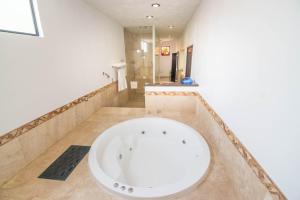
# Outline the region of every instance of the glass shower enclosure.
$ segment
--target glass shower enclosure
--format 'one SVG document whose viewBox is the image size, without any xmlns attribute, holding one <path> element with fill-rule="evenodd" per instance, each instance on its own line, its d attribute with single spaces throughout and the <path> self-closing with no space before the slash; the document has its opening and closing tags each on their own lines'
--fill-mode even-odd
<svg viewBox="0 0 300 200">
<path fill-rule="evenodd" d="M 125 51 L 127 67 L 127 75 L 128 89 L 129 101 L 137 101 L 144 102 L 144 92 L 145 94 L 144 85 L 147 83 L 153 83 L 155 76 L 153 76 L 155 58 L 153 48 L 153 26 L 140 26 L 138 27 L 126 27 L 124 31 L 125 47 Z"/>
</svg>

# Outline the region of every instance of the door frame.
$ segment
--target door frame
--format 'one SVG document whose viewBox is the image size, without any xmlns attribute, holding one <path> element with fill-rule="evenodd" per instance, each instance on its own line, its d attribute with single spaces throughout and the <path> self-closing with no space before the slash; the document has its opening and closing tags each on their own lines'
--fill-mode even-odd
<svg viewBox="0 0 300 200">
<path fill-rule="evenodd" d="M 185 77 L 190 77 L 191 75 L 192 59 L 193 49 L 193 45 L 191 45 L 187 47 L 187 51 L 186 62 L 186 66 Z M 189 51 L 190 53 L 190 60 L 189 57 Z"/>
</svg>

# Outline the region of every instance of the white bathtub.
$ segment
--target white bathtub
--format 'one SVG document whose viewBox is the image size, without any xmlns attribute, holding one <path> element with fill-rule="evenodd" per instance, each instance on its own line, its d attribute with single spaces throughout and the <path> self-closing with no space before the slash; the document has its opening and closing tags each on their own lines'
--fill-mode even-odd
<svg viewBox="0 0 300 200">
<path fill-rule="evenodd" d="M 154 117 L 133 119 L 117 124 L 106 130 L 95 140 L 89 153 L 89 167 L 92 175 L 100 185 L 104 186 L 109 191 L 127 198 L 150 199 L 157 199 L 169 197 L 173 197 L 177 194 L 185 191 L 200 183 L 204 178 L 210 163 L 210 153 L 208 145 L 201 135 L 195 130 L 184 124 L 170 119 Z"/>
</svg>

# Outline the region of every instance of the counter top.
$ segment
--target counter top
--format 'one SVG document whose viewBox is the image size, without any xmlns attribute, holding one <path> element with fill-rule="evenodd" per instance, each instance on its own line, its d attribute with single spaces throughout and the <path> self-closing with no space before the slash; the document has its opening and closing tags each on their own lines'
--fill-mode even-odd
<svg viewBox="0 0 300 200">
<path fill-rule="evenodd" d="M 172 91 L 177 92 L 175 91 L 190 92 L 194 92 L 198 91 L 199 85 L 196 83 L 194 83 L 190 85 L 186 85 L 179 83 L 171 83 L 167 82 L 169 83 L 159 83 L 149 84 L 145 84 L 145 91 L 170 91 L 170 92 Z"/>
<path fill-rule="evenodd" d="M 196 83 L 191 84 L 187 85 L 189 84 L 184 84 L 172 82 L 167 82 L 169 83 L 147 83 L 146 82 L 145 87 L 154 86 L 162 87 L 166 86 L 181 87 L 197 87 L 200 85 Z"/>
</svg>

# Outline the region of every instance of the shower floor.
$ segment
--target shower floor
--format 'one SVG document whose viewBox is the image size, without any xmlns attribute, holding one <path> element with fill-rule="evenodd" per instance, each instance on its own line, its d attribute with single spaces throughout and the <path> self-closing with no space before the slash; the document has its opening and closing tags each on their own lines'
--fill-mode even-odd
<svg viewBox="0 0 300 200">
<path fill-rule="evenodd" d="M 126 104 L 122 107 L 137 108 L 145 108 L 145 98 L 144 94 L 135 94 L 137 95 L 133 95 L 129 97 L 127 104 Z"/>
</svg>

